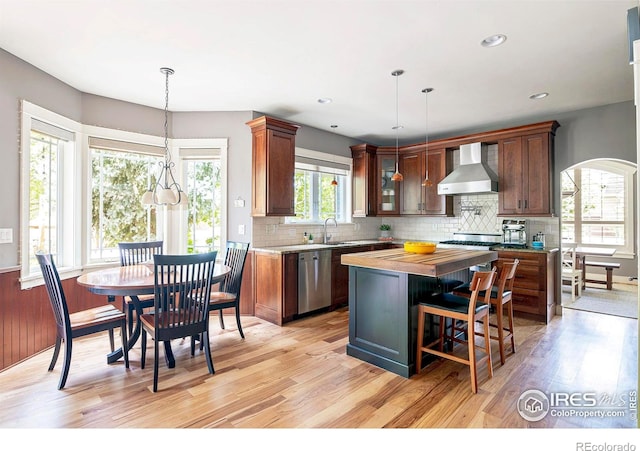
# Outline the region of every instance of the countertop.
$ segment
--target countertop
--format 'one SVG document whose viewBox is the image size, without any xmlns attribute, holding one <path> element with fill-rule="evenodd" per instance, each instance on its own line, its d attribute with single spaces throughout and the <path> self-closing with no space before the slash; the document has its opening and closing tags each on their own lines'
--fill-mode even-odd
<svg viewBox="0 0 640 451">
<path fill-rule="evenodd" d="M 331 242 L 328 244 L 319 243 L 309 244 L 299 244 L 279 246 L 272 246 L 253 248 L 255 252 L 262 252 L 283 254 L 294 253 L 341 248 L 348 248 L 368 245 L 388 243 L 393 244 L 403 244 L 406 240 L 400 239 L 388 240 L 366 239 L 355 240 L 336 242 Z M 496 251 L 510 251 L 519 252 L 542 253 L 554 253 L 560 250 L 557 248 L 534 249 L 533 247 L 519 248 L 506 247 L 498 245 L 492 247 L 491 250 Z M 408 240 L 411 241 L 420 241 L 418 240 Z"/>
<path fill-rule="evenodd" d="M 277 253 L 281 254 L 307 252 L 307 251 L 328 250 L 332 249 L 356 247 L 375 244 L 390 243 L 394 243 L 394 241 L 385 241 L 374 239 L 366 239 L 364 240 L 356 240 L 340 242 L 336 242 L 327 244 L 320 243 L 277 246 L 253 248 L 254 251 L 260 252 Z M 402 244 L 402 241 L 397 242 Z"/>
<path fill-rule="evenodd" d="M 358 253 L 343 254 L 340 261 L 344 265 L 357 266 L 367 268 L 400 272 L 425 276 L 438 277 L 473 266 L 497 260 L 498 256 L 496 251 L 486 250 L 444 249 L 438 249 L 432 254 L 419 254 L 406 252 L 402 247 L 382 250 Z"/>
</svg>

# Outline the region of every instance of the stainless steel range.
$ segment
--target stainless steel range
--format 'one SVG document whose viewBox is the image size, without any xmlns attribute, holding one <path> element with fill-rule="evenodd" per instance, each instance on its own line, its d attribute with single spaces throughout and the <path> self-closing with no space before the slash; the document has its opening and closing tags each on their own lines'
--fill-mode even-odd
<svg viewBox="0 0 640 451">
<path fill-rule="evenodd" d="M 488 250 L 495 246 L 502 244 L 502 235 L 493 233 L 480 233 L 454 232 L 452 240 L 442 241 L 438 243 L 438 248 L 459 248 L 473 250 Z"/>
</svg>

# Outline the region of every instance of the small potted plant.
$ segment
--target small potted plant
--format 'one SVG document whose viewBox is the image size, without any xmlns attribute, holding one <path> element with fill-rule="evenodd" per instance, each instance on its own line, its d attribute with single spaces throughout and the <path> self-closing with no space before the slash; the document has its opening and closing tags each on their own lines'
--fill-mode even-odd
<svg viewBox="0 0 640 451">
<path fill-rule="evenodd" d="M 390 238 L 390 234 L 391 226 L 388 224 L 381 224 L 379 228 L 381 232 L 381 238 Z"/>
</svg>

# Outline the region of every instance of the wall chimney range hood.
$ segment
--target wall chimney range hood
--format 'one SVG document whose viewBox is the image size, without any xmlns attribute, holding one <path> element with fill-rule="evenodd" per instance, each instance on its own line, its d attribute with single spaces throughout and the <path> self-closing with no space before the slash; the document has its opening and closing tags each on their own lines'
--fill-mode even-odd
<svg viewBox="0 0 640 451">
<path fill-rule="evenodd" d="M 486 145 L 477 142 L 460 146 L 460 165 L 438 184 L 437 191 L 439 195 L 474 194 L 494 193 L 498 192 L 498 177 L 482 160 L 483 149 L 486 155 Z"/>
</svg>

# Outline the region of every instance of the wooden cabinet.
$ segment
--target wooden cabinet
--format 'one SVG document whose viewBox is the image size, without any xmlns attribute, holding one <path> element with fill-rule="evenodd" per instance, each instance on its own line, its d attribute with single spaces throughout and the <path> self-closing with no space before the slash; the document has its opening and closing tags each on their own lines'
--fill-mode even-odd
<svg viewBox="0 0 640 451">
<path fill-rule="evenodd" d="M 297 282 L 298 274 L 298 253 L 283 254 L 268 252 L 254 251 L 254 277 L 253 281 L 255 306 L 255 316 L 278 325 L 292 319 L 297 314 L 298 288 Z"/>
<path fill-rule="evenodd" d="M 246 122 L 251 127 L 252 135 L 252 216 L 294 216 L 295 135 L 299 126 L 284 121 L 265 116 Z"/>
<path fill-rule="evenodd" d="M 499 159 L 499 215 L 518 216 L 550 216 L 554 213 L 553 202 L 553 134 L 549 133 L 538 133 L 534 134 L 503 139 L 499 141 L 498 149 Z"/>
<path fill-rule="evenodd" d="M 405 179 L 400 184 L 400 215 L 453 216 L 453 196 L 437 195 L 437 184 L 449 173 L 451 166 L 451 154 L 442 149 L 429 149 L 428 156 L 424 150 L 407 152 L 400 155 L 400 171 Z M 429 186 L 422 186 L 426 176 L 427 163 L 429 171 Z"/>
<path fill-rule="evenodd" d="M 331 308 L 333 309 L 348 304 L 349 288 L 349 267 L 341 264 L 341 256 L 345 254 L 385 249 L 392 245 L 389 243 L 380 243 L 363 246 L 333 249 L 332 254 L 332 297 Z"/>
<path fill-rule="evenodd" d="M 379 152 L 376 154 L 375 197 L 376 201 L 375 208 L 375 214 L 378 216 L 398 215 L 400 207 L 399 204 L 399 191 L 404 182 L 394 182 L 391 178 L 396 171 L 396 152 Z"/>
<path fill-rule="evenodd" d="M 375 214 L 373 207 L 376 201 L 374 191 L 375 157 L 376 147 L 368 144 L 359 144 L 351 147 L 352 157 L 352 203 L 353 217 L 362 217 L 371 216 Z"/>
<path fill-rule="evenodd" d="M 519 262 L 514 281 L 513 296 L 513 303 L 514 315 L 536 320 L 546 323 L 550 322 L 555 312 L 556 284 L 556 272 L 558 251 L 546 252 L 536 252 L 510 251 L 498 251 L 498 259 L 494 264 L 500 271 L 505 261 L 512 261 L 517 258 Z"/>
</svg>

